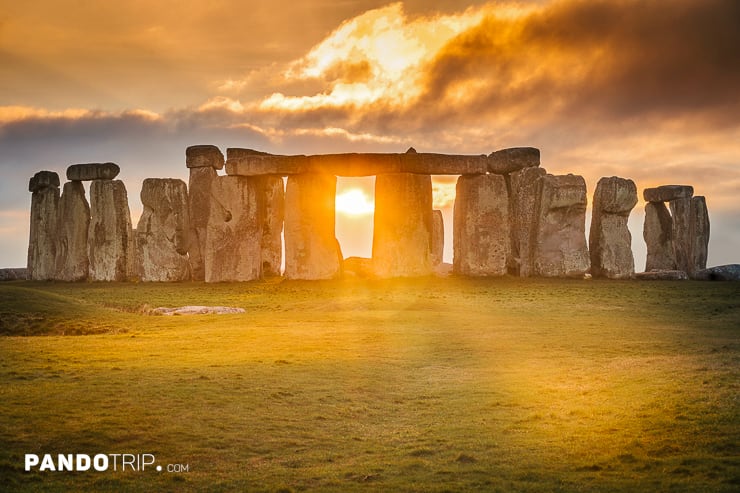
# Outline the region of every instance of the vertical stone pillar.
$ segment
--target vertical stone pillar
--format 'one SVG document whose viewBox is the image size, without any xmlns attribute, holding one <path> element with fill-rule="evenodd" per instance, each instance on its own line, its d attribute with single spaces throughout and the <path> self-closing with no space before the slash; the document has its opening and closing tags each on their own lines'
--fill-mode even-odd
<svg viewBox="0 0 740 493">
<path fill-rule="evenodd" d="M 692 259 L 691 250 L 692 239 L 690 226 L 691 216 L 692 197 L 684 197 L 676 198 L 669 201 L 669 206 L 673 222 L 673 242 L 676 264 L 676 268 L 687 273 L 691 272 Z"/>
<path fill-rule="evenodd" d="M 262 274 L 261 249 L 262 242 L 263 208 L 258 180 L 240 176 L 218 176 L 213 180 L 209 199 L 210 203 L 205 245 L 205 282 L 246 281 L 260 279 Z"/>
<path fill-rule="evenodd" d="M 505 177 L 489 173 L 488 175 L 463 175 L 457 180 L 454 214 L 453 248 L 454 252 L 453 271 L 457 274 L 469 276 L 501 276 L 507 274 L 507 264 L 511 252 L 509 200 Z"/>
<path fill-rule="evenodd" d="M 691 242 L 691 262 L 689 268 L 689 275 L 693 277 L 698 271 L 706 268 L 708 253 L 708 246 L 710 234 L 710 223 L 705 198 L 702 196 L 696 196 L 692 198 L 690 221 L 689 225 Z"/>
<path fill-rule="evenodd" d="M 594 195 L 592 220 L 589 237 L 589 249 L 591 261 L 591 273 L 594 278 L 601 277 L 613 279 L 627 279 L 634 276 L 634 259 L 631 247 L 631 235 L 628 228 L 628 219 L 631 211 L 637 203 L 637 189 L 635 184 L 632 180 L 615 177 L 605 178 L 599 180 Z"/>
<path fill-rule="evenodd" d="M 86 198 L 84 186 L 81 181 L 71 181 L 64 184 L 59 206 L 58 223 L 58 241 L 56 255 L 56 279 L 64 281 L 76 281 L 87 280 L 89 273 L 88 244 L 88 236 L 90 220 L 90 207 Z"/>
<path fill-rule="evenodd" d="M 189 220 L 187 186 L 181 179 L 149 179 L 144 180 L 141 191 L 141 199 L 144 209 L 136 230 L 136 243 L 139 265 L 137 269 L 142 281 L 164 282 L 169 281 L 185 281 L 190 279 L 190 264 L 188 259 L 189 233 Z"/>
<path fill-rule="evenodd" d="M 432 234 L 431 257 L 431 262 L 433 267 L 443 263 L 444 243 L 444 222 L 443 215 L 441 210 L 432 210 Z"/>
<path fill-rule="evenodd" d="M 536 275 L 546 277 L 583 277 L 590 267 L 590 261 L 585 234 L 585 214 L 587 202 L 587 193 L 585 181 L 582 176 L 568 175 L 555 176 L 547 174 L 539 180 L 538 201 L 536 207 L 538 215 L 533 248 L 533 267 Z"/>
<path fill-rule="evenodd" d="M 645 219 L 643 231 L 643 237 L 647 247 L 647 253 L 645 271 L 649 272 L 653 270 L 675 270 L 676 266 L 673 243 L 673 220 L 664 202 L 647 202 L 645 206 Z"/>
<path fill-rule="evenodd" d="M 224 156 L 216 146 L 208 145 L 198 145 L 186 148 L 186 165 L 189 170 L 188 208 L 189 218 L 189 241 L 188 250 L 192 276 L 193 280 L 205 281 L 205 252 L 206 238 L 210 207 L 211 186 L 217 175 L 216 170 L 222 169 L 224 165 Z"/>
<path fill-rule="evenodd" d="M 27 265 L 29 280 L 49 280 L 54 278 L 56 273 L 56 258 L 58 227 L 59 189 L 59 177 L 57 173 L 49 171 L 42 171 L 35 174 L 29 181 L 29 191 L 32 192 L 30 219 L 30 229 Z"/>
<path fill-rule="evenodd" d="M 322 173 L 314 174 L 297 174 L 288 176 L 285 198 L 285 276 L 289 279 L 319 280 L 337 278 L 341 273 L 342 254 L 335 236 L 335 212 L 336 176 Z"/>
<path fill-rule="evenodd" d="M 539 179 L 547 174 L 545 169 L 537 167 L 527 167 L 509 174 L 511 194 L 510 198 L 511 216 L 512 257 L 513 273 L 523 277 L 530 277 L 533 273 L 533 249 L 535 229 L 538 217 L 536 209 L 539 187 Z"/>
<path fill-rule="evenodd" d="M 132 227 L 126 189 L 124 184 L 121 180 L 94 179 L 90 187 L 90 200 L 91 218 L 88 235 L 89 278 L 94 281 L 124 281 L 130 276 L 134 253 L 131 249 L 133 242 Z"/>
<path fill-rule="evenodd" d="M 373 267 L 375 275 L 382 278 L 423 276 L 432 274 L 432 196 L 431 175 L 406 173 L 377 174 L 375 186 L 375 205 L 373 243 L 372 249 Z"/>
<path fill-rule="evenodd" d="M 266 175 L 256 178 L 259 182 L 264 204 L 264 209 L 262 237 L 262 273 L 265 277 L 281 275 L 282 257 L 282 236 L 285 211 L 285 200 L 284 183 L 281 176 Z"/>
</svg>

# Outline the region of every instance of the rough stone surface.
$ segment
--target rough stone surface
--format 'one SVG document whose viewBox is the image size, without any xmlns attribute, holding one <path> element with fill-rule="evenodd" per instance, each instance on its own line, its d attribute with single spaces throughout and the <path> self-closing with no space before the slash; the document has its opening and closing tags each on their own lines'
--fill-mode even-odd
<svg viewBox="0 0 740 493">
<path fill-rule="evenodd" d="M 647 253 L 645 271 L 647 272 L 655 270 L 676 270 L 676 264 L 673 243 L 673 220 L 665 204 L 661 202 L 648 202 L 645 206 L 645 219 L 643 233 L 643 237 L 647 247 Z"/>
<path fill-rule="evenodd" d="M 740 264 L 728 264 L 699 270 L 694 273 L 694 279 L 700 280 L 721 281 L 740 281 Z"/>
<path fill-rule="evenodd" d="M 401 172 L 406 173 L 411 173 L 435 175 L 451 175 L 484 174 L 488 171 L 489 159 L 484 155 L 449 155 L 443 154 L 407 152 L 407 153 L 400 155 L 401 167 Z"/>
<path fill-rule="evenodd" d="M 262 232 L 262 275 L 266 277 L 273 276 L 279 276 L 281 272 L 283 243 L 282 238 L 285 208 L 285 202 L 284 183 L 282 177 L 276 176 L 265 176 L 257 178 L 264 205 Z"/>
<path fill-rule="evenodd" d="M 90 204 L 91 218 L 88 236 L 89 279 L 95 281 L 124 281 L 131 275 L 134 256 L 132 227 L 126 189 L 124 183 L 119 180 L 94 180 L 90 187 Z"/>
<path fill-rule="evenodd" d="M 538 167 L 540 164 L 540 153 L 539 149 L 530 147 L 518 147 L 514 148 L 503 149 L 492 153 L 488 156 L 488 171 L 495 174 L 509 174 L 522 169 L 530 167 Z"/>
<path fill-rule="evenodd" d="M 372 264 L 372 259 L 359 257 L 349 257 L 343 260 L 343 274 L 345 277 L 372 278 L 374 275 Z"/>
<path fill-rule="evenodd" d="M 692 198 L 677 198 L 669 202 L 670 209 L 673 227 L 673 246 L 677 270 L 681 270 L 690 274 L 693 262 L 691 248 L 692 241 L 690 224 L 691 220 Z"/>
<path fill-rule="evenodd" d="M 261 255 L 263 206 L 260 199 L 259 183 L 251 178 L 235 176 L 219 176 L 212 182 L 210 202 L 210 211 L 206 237 L 205 258 L 205 282 L 226 282 L 255 280 L 261 278 L 262 268 Z"/>
<path fill-rule="evenodd" d="M 224 166 L 224 156 L 218 147 L 211 145 L 197 145 L 195 146 L 191 146 L 186 149 L 186 164 L 187 168 L 196 168 L 209 167 L 218 170 L 222 169 Z"/>
<path fill-rule="evenodd" d="M 30 217 L 30 229 L 27 267 L 29 278 L 33 280 L 49 280 L 54 278 L 56 273 L 56 254 L 58 231 L 59 188 L 53 184 L 59 182 L 58 174 L 49 172 L 39 172 L 32 179 L 29 188 L 36 190 L 32 193 Z"/>
<path fill-rule="evenodd" d="M 423 276 L 432 274 L 431 254 L 432 250 L 432 195 L 431 176 L 405 173 L 377 175 L 375 186 L 375 209 L 372 254 L 375 276 L 382 278 Z"/>
<path fill-rule="evenodd" d="M 441 210 L 432 210 L 432 234 L 431 257 L 431 261 L 433 267 L 439 264 L 443 261 L 444 245 L 444 222 L 443 215 Z"/>
<path fill-rule="evenodd" d="M 55 172 L 49 171 L 39 171 L 29 181 L 29 186 L 28 188 L 29 192 L 36 192 L 49 187 L 53 187 L 58 188 L 60 185 L 59 175 Z"/>
<path fill-rule="evenodd" d="M 211 185 L 218 175 L 214 167 L 196 167 L 190 169 L 188 196 L 189 216 L 189 244 L 188 248 L 192 279 L 199 281 L 205 280 L 205 253 L 207 229 L 210 211 Z"/>
<path fill-rule="evenodd" d="M 546 277 L 584 277 L 590 266 L 590 262 L 585 233 L 585 212 L 587 203 L 586 184 L 582 176 L 568 175 L 553 176 L 548 174 L 540 178 L 537 207 L 538 216 L 533 248 L 533 264 L 535 275 Z"/>
<path fill-rule="evenodd" d="M 545 168 L 535 167 L 527 167 L 509 175 L 511 194 L 510 199 L 512 251 L 511 273 L 523 277 L 529 277 L 533 272 L 533 240 L 537 217 L 536 207 L 539 189 L 539 179 L 547 174 Z"/>
<path fill-rule="evenodd" d="M 661 281 L 684 280 L 688 279 L 686 272 L 679 270 L 652 270 L 635 274 L 635 278 L 639 280 L 656 280 Z"/>
<path fill-rule="evenodd" d="M 691 243 L 690 247 L 691 251 L 691 263 L 689 267 L 689 275 L 692 276 L 697 272 L 706 268 L 708 253 L 708 248 L 710 233 L 710 223 L 705 198 L 702 196 L 697 196 L 692 198 L 689 227 L 690 231 L 689 235 Z"/>
<path fill-rule="evenodd" d="M 634 275 L 634 259 L 631 247 L 631 235 L 627 225 L 629 214 L 638 201 L 636 184 L 631 180 L 616 177 L 600 178 L 594 194 L 593 211 L 589 240 L 589 249 L 591 261 L 591 275 L 596 278 L 601 277 L 613 279 L 628 279 Z"/>
<path fill-rule="evenodd" d="M 26 280 L 28 277 L 28 268 L 2 268 L 0 271 L 0 281 Z"/>
<path fill-rule="evenodd" d="M 328 174 L 300 174 L 288 176 L 285 199 L 285 221 L 284 228 L 285 250 L 285 278 L 292 279 L 315 280 L 336 278 L 341 275 L 342 254 L 335 233 L 335 210 L 336 176 Z"/>
<path fill-rule="evenodd" d="M 470 276 L 500 276 L 507 273 L 507 265 L 511 250 L 509 200 L 506 182 L 502 175 L 478 175 L 476 176 L 462 176 L 457 180 L 453 228 L 453 267 L 456 274 Z"/>
<path fill-rule="evenodd" d="M 190 279 L 190 264 L 188 259 L 189 221 L 187 186 L 181 179 L 160 179 L 150 178 L 144 180 L 141 191 L 141 200 L 144 208 L 136 229 L 136 243 L 140 277 L 142 281 L 160 282 L 185 281 Z"/>
<path fill-rule="evenodd" d="M 59 202 L 58 223 L 58 238 L 56 254 L 56 279 L 63 281 L 79 281 L 86 280 L 89 274 L 88 241 L 90 218 L 90 207 L 86 198 L 84 186 L 80 181 L 72 181 L 64 184 L 63 191 Z"/>
<path fill-rule="evenodd" d="M 192 306 L 175 307 L 177 308 L 160 307 L 153 309 L 150 313 L 157 315 L 171 316 L 176 315 L 195 315 L 214 314 L 218 315 L 225 314 L 237 314 L 246 313 L 245 309 L 236 307 L 210 306 L 190 305 Z"/>
<path fill-rule="evenodd" d="M 675 199 L 690 198 L 693 196 L 693 187 L 684 185 L 664 185 L 659 187 L 643 189 L 643 197 L 646 202 L 667 202 Z"/>
<path fill-rule="evenodd" d="M 257 176 L 268 175 L 287 176 L 296 174 L 307 173 L 311 171 L 309 164 L 308 157 L 303 155 L 289 156 L 272 155 L 249 149 L 227 148 L 226 172 L 228 175 L 245 176 Z"/>
<path fill-rule="evenodd" d="M 107 163 L 93 163 L 75 164 L 68 167 L 66 173 L 67 179 L 71 181 L 111 180 L 113 180 L 120 173 L 120 169 L 118 165 L 114 163 L 109 162 Z"/>
</svg>

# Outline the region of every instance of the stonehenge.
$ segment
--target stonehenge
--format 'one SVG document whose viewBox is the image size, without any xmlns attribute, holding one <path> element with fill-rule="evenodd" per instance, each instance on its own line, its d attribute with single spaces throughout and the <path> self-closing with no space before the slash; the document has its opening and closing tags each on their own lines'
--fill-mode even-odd
<svg viewBox="0 0 740 493">
<path fill-rule="evenodd" d="M 31 214 L 27 268 L 23 273 L 31 280 L 176 282 L 190 280 L 212 282 L 251 281 L 279 275 L 291 280 L 320 280 L 341 277 L 344 270 L 359 277 L 389 278 L 427 276 L 451 269 L 454 275 L 480 277 L 492 276 L 597 278 L 614 279 L 672 279 L 720 277 L 706 268 L 710 227 L 705 197 L 695 196 L 691 186 L 668 185 L 642 190 L 646 202 L 643 235 L 647 247 L 646 272 L 636 274 L 627 220 L 638 200 L 635 182 L 621 177 L 601 177 L 594 192 L 590 232 L 586 239 L 587 188 L 583 176 L 553 175 L 540 166 L 540 150 L 530 147 L 516 147 L 478 155 L 419 153 L 411 147 L 406 153 L 298 155 L 275 155 L 251 149 L 229 148 L 225 154 L 213 145 L 195 145 L 184 151 L 188 182 L 172 178 L 145 178 L 140 195 L 143 208 L 136 230 L 132 229 L 127 193 L 116 163 L 86 163 L 69 165 L 61 194 L 58 173 L 43 170 L 30 178 Z M 375 209 L 373 221 L 372 259 L 344 259 L 334 231 L 337 177 L 375 176 Z M 444 222 L 441 210 L 433 210 L 432 175 L 457 175 L 452 228 L 453 264 L 444 264 Z M 84 181 L 89 182 L 89 200 L 86 196 Z"/>
<path fill-rule="evenodd" d="M 710 228 L 709 218 L 705 198 L 701 196 L 693 196 L 693 187 L 684 185 L 666 185 L 657 187 L 644 189 L 643 196 L 646 202 L 645 211 L 646 215 L 643 233 L 647 248 L 646 272 L 657 271 L 670 271 L 674 270 L 684 272 L 691 278 L 706 268 Z"/>
<path fill-rule="evenodd" d="M 138 262 L 137 270 L 142 281 L 185 281 L 191 278 L 188 250 L 189 215 L 188 206 L 187 186 L 182 180 L 149 178 L 144 180 L 140 196 L 144 209 L 136 228 L 136 258 Z"/>
<path fill-rule="evenodd" d="M 630 213 L 638 201 L 636 184 L 631 180 L 616 177 L 600 178 L 594 193 L 592 216 L 589 238 L 589 248 L 591 264 L 591 273 L 593 277 L 604 277 L 612 279 L 628 279 L 634 275 L 634 259 L 631 247 L 631 235 L 627 225 L 627 221 Z"/>
</svg>

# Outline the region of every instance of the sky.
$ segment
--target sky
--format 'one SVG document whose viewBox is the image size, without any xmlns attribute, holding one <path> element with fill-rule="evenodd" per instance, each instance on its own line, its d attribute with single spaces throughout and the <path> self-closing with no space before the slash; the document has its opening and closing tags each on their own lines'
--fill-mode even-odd
<svg viewBox="0 0 740 493">
<path fill-rule="evenodd" d="M 278 154 L 316 154 L 342 152 L 405 152 L 411 145 L 418 151 L 481 155 L 506 147 L 531 146 L 541 149 L 542 166 L 552 174 L 578 173 L 586 179 L 590 201 L 599 177 L 619 176 L 635 180 L 641 198 L 629 221 L 638 272 L 644 269 L 642 189 L 665 184 L 687 184 L 706 197 L 711 223 L 709 265 L 740 263 L 740 2 L 733 0 L 562 0 L 525 2 L 421 0 L 393 3 L 364 0 L 176 1 L 0 0 L 0 267 L 25 266 L 30 202 L 27 180 L 39 170 L 57 171 L 63 179 L 68 164 L 113 161 L 122 166 L 120 177 L 126 184 L 135 225 L 142 208 L 138 192 L 146 177 L 187 178 L 185 147 L 197 144 L 252 148 Z M 370 255 L 372 214 L 350 215 L 339 211 L 336 231 L 345 255 Z M 451 221 L 455 177 L 434 177 L 435 206 L 444 211 L 447 229 L 445 259 L 451 261 Z M 357 188 L 372 200 L 373 179 L 339 181 L 338 195 Z"/>
</svg>

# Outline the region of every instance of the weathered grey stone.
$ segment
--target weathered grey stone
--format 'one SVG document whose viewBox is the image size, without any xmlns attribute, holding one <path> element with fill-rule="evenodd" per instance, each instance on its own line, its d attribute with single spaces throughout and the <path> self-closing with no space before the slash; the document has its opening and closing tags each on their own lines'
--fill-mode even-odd
<svg viewBox="0 0 740 493">
<path fill-rule="evenodd" d="M 657 187 L 644 189 L 643 193 L 643 197 L 646 202 L 667 202 L 675 199 L 690 198 L 693 196 L 693 187 L 684 185 L 665 185 Z"/>
<path fill-rule="evenodd" d="M 443 261 L 444 245 L 444 222 L 443 215 L 441 210 L 432 210 L 432 233 L 431 256 L 431 261 L 433 267 L 439 264 Z"/>
<path fill-rule="evenodd" d="M 451 175 L 484 174 L 488 171 L 489 159 L 484 155 L 450 155 L 442 154 L 409 152 L 400 155 L 401 168 L 401 172 L 406 173 L 410 173 L 436 175 Z"/>
<path fill-rule="evenodd" d="M 629 214 L 638 201 L 636 185 L 632 180 L 615 177 L 599 179 L 594 195 L 592 220 L 589 238 L 589 248 L 591 263 L 591 273 L 594 278 L 602 277 L 612 279 L 627 279 L 634 275 L 634 259 L 631 247 L 631 235 L 627 225 Z"/>
<path fill-rule="evenodd" d="M 510 199 L 512 251 L 512 274 L 517 274 L 522 277 L 529 277 L 533 272 L 533 243 L 538 213 L 536 209 L 539 189 L 539 179 L 547 174 L 545 168 L 535 167 L 526 167 L 509 175 L 511 194 Z"/>
<path fill-rule="evenodd" d="M 56 254 L 58 230 L 58 211 L 60 194 L 58 186 L 59 180 L 57 173 L 43 171 L 38 173 L 30 180 L 29 189 L 33 191 L 31 202 L 29 243 L 28 254 L 28 271 L 29 279 L 36 280 L 49 280 L 54 278 L 56 273 Z"/>
<path fill-rule="evenodd" d="M 635 278 L 639 280 L 655 280 L 662 281 L 685 280 L 689 279 L 685 271 L 678 270 L 652 270 L 635 274 Z"/>
<path fill-rule="evenodd" d="M 740 264 L 728 264 L 699 270 L 695 272 L 693 278 L 698 280 L 721 281 L 740 281 Z"/>
<path fill-rule="evenodd" d="M 58 217 L 58 238 L 56 254 L 56 272 L 55 279 L 63 281 L 78 281 L 87 280 L 89 273 L 88 244 L 88 238 L 90 219 L 90 207 L 86 198 L 84 186 L 81 181 L 72 181 L 64 184 L 63 192 L 60 199 Z"/>
<path fill-rule="evenodd" d="M 509 200 L 506 182 L 502 175 L 472 175 L 460 177 L 457 182 L 454 209 L 453 234 L 453 265 L 455 274 L 470 276 L 500 276 L 507 274 L 507 265 L 511 250 Z"/>
<path fill-rule="evenodd" d="M 522 169 L 530 167 L 538 167 L 540 164 L 540 153 L 539 149 L 530 147 L 518 147 L 514 148 L 503 149 L 492 153 L 488 156 L 488 171 L 495 174 L 509 174 Z"/>
<path fill-rule="evenodd" d="M 209 220 L 207 229 L 205 255 L 205 282 L 244 281 L 261 279 L 262 267 L 261 257 L 262 245 L 263 206 L 260 199 L 260 189 L 258 181 L 251 178 L 236 176 L 219 176 L 212 182 Z"/>
<path fill-rule="evenodd" d="M 68 167 L 66 173 L 67 179 L 71 181 L 113 180 L 120 173 L 120 169 L 118 165 L 114 163 L 109 162 L 105 163 L 93 163 L 75 164 Z"/>
<path fill-rule="evenodd" d="M 214 167 L 197 167 L 190 169 L 188 197 L 189 205 L 189 221 L 190 227 L 188 248 L 192 279 L 199 281 L 205 280 L 205 256 L 206 240 L 210 209 L 211 185 L 218 175 Z"/>
<path fill-rule="evenodd" d="M 186 149 L 186 164 L 187 168 L 194 168 L 209 167 L 218 170 L 222 169 L 224 166 L 224 156 L 218 147 L 211 145 L 197 145 L 195 146 L 191 146 Z"/>
<path fill-rule="evenodd" d="M 285 176 L 311 172 L 308 157 L 302 155 L 290 156 L 273 155 L 249 149 L 227 148 L 226 172 L 228 175 L 243 176 L 255 176 L 270 175 Z"/>
<path fill-rule="evenodd" d="M 292 279 L 315 280 L 337 278 L 341 273 L 342 254 L 335 236 L 335 210 L 336 176 L 328 174 L 301 174 L 288 176 L 285 200 L 285 222 L 284 227 L 285 249 L 285 278 Z"/>
<path fill-rule="evenodd" d="M 691 263 L 689 267 L 689 275 L 693 277 L 696 272 L 706 268 L 708 253 L 708 248 L 710 233 L 710 223 L 705 198 L 702 196 L 697 196 L 692 198 L 689 227 L 690 231 L 689 235 L 691 243 L 690 247 L 691 251 Z"/>
<path fill-rule="evenodd" d="M 643 237 L 647 247 L 647 253 L 645 271 L 649 272 L 655 270 L 676 270 L 676 264 L 673 243 L 673 220 L 666 206 L 663 202 L 648 202 L 645 206 L 645 219 L 643 233 Z"/>
<path fill-rule="evenodd" d="M 89 279 L 95 281 L 123 281 L 130 277 L 135 253 L 132 249 L 133 243 L 133 235 L 126 189 L 124 183 L 119 180 L 93 180 L 90 187 L 90 204 L 91 218 L 88 236 Z"/>
<path fill-rule="evenodd" d="M 187 186 L 182 180 L 149 178 L 144 180 L 141 191 L 141 200 L 144 208 L 136 229 L 136 245 L 140 277 L 142 281 L 160 282 L 185 281 L 190 279 L 190 266 L 188 258 L 189 234 L 189 220 Z"/>
<path fill-rule="evenodd" d="M 58 188 L 60 185 L 59 175 L 55 172 L 49 171 L 39 171 L 29 181 L 29 186 L 28 188 L 29 192 L 36 192 L 48 187 L 53 187 Z"/>
<path fill-rule="evenodd" d="M 0 271 L 0 282 L 18 280 L 26 280 L 28 277 L 28 268 L 2 268 Z"/>
<path fill-rule="evenodd" d="M 264 205 L 262 232 L 262 273 L 263 277 L 280 276 L 281 272 L 283 243 L 282 238 L 285 208 L 284 182 L 281 176 L 264 176 L 257 178 Z"/>
<path fill-rule="evenodd" d="M 692 256 L 691 247 L 692 243 L 690 221 L 691 223 L 691 217 L 692 199 L 687 197 L 670 200 L 669 205 L 672 219 L 673 229 L 673 245 L 676 264 L 676 269 L 681 270 L 690 274 L 692 266 Z"/>
<path fill-rule="evenodd" d="M 375 210 L 372 254 L 375 276 L 382 278 L 423 276 L 432 274 L 431 252 L 432 244 L 432 195 L 431 176 L 407 173 L 377 175 L 375 185 Z"/>
<path fill-rule="evenodd" d="M 536 275 L 546 277 L 583 277 L 589 268 L 590 263 L 585 234 L 585 212 L 587 203 L 586 184 L 582 176 L 568 175 L 554 176 L 548 174 L 539 179 L 538 205 L 536 207 L 538 215 L 533 248 L 533 266 Z"/>
</svg>

